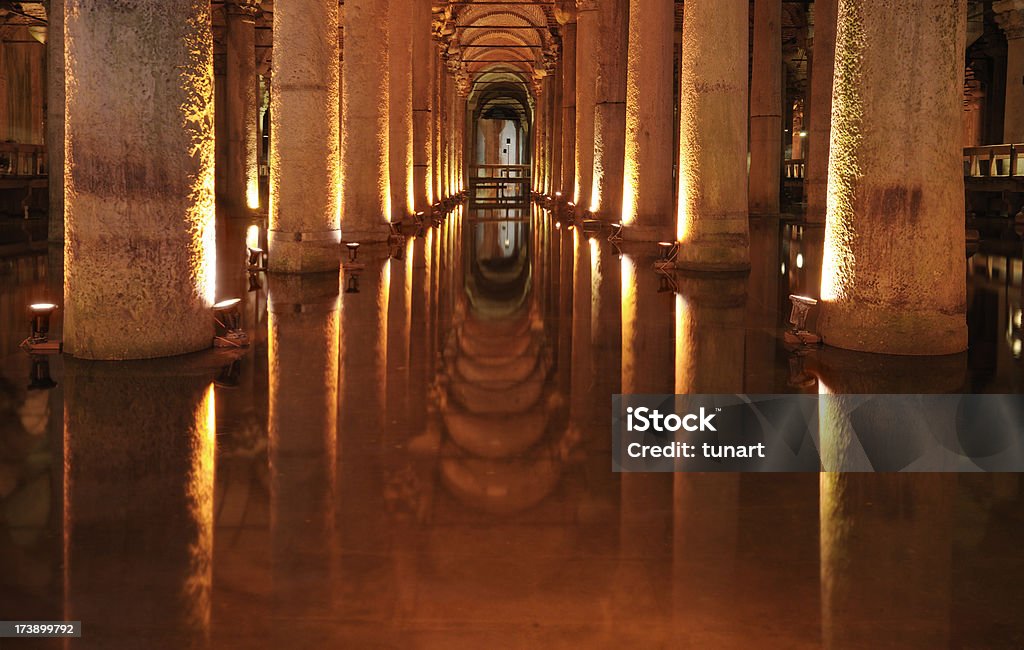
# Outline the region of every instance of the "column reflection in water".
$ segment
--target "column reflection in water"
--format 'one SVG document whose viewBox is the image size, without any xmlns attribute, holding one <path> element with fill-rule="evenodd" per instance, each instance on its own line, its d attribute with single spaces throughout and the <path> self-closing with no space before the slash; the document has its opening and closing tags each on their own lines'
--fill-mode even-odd
<svg viewBox="0 0 1024 650">
<path fill-rule="evenodd" d="M 139 362 L 115 365 L 71 360 L 66 361 L 64 456 L 64 524 L 65 620 L 81 620 L 88 628 L 86 640 L 93 647 L 114 647 L 128 638 L 146 648 L 207 647 L 211 610 L 215 441 L 215 412 L 211 369 L 197 366 L 195 358 Z"/>
<path fill-rule="evenodd" d="M 580 228 L 574 227 L 569 232 L 572 238 L 573 291 L 571 341 L 571 359 L 570 420 L 575 436 L 582 437 L 591 433 L 585 430 L 589 422 L 594 386 L 593 352 L 591 339 L 592 325 L 591 248 L 588 240 Z"/>
<path fill-rule="evenodd" d="M 384 456 L 395 451 L 385 440 L 386 422 L 394 415 L 387 410 L 387 381 L 390 286 L 392 261 L 384 244 L 361 247 L 359 254 L 360 270 L 344 269 L 346 290 L 342 299 L 340 362 L 340 406 L 338 414 L 339 479 L 337 493 L 339 509 L 337 517 L 338 539 L 341 550 L 340 579 L 344 607 L 349 616 L 359 619 L 386 620 L 391 616 L 393 607 L 388 586 L 392 581 L 390 555 L 392 532 L 388 504 L 385 497 L 387 483 L 391 477 Z M 352 291 L 352 277 L 358 274 L 358 292 Z"/>
<path fill-rule="evenodd" d="M 656 620 L 666 616 L 671 594 L 671 574 L 665 571 L 665 562 L 670 561 L 673 514 L 673 474 L 620 474 L 620 550 L 615 592 L 623 611 L 634 621 Z M 674 392 L 674 294 L 668 290 L 654 267 L 654 247 L 636 244 L 625 248 L 621 261 L 621 390 L 623 394 L 670 394 Z"/>
<path fill-rule="evenodd" d="M 303 275 L 272 275 L 269 280 L 269 407 L 268 426 L 271 479 L 271 546 L 273 605 L 277 612 L 299 617 L 323 615 L 331 605 L 335 583 L 333 565 L 336 462 L 339 321 L 337 273 Z M 282 629 L 281 643 L 291 631 Z"/>
</svg>

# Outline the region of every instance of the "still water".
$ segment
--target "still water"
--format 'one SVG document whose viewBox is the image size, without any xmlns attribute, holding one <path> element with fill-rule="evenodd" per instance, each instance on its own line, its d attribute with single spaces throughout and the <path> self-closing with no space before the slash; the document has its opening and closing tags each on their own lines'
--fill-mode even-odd
<svg viewBox="0 0 1024 650">
<path fill-rule="evenodd" d="M 1021 249 L 993 241 L 966 261 L 971 352 L 953 357 L 923 360 L 786 348 L 781 339 L 791 294 L 813 295 L 820 278 L 821 230 L 773 221 L 753 222 L 753 270 L 749 277 L 703 279 L 658 273 L 655 251 L 614 243 L 554 224 L 541 212 L 459 210 L 404 246 L 365 246 L 341 274 L 287 279 L 246 273 L 246 222 L 219 227 L 219 298 L 241 296 L 250 347 L 147 362 L 95 363 L 48 357 L 48 372 L 17 348 L 26 331 L 25 305 L 44 299 L 60 303 L 60 250 L 0 259 L 0 619 L 82 620 L 82 640 L 2 642 L 0 646 L 65 648 L 516 647 L 638 644 L 644 647 L 1024 647 L 1024 513 L 1017 475 L 618 475 L 610 472 L 610 395 L 619 392 L 1021 392 Z"/>
</svg>

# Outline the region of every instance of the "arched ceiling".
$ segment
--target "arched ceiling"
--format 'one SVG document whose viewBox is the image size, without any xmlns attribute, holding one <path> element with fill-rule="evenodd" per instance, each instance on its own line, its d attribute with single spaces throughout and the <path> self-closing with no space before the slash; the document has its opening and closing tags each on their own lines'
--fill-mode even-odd
<svg viewBox="0 0 1024 650">
<path fill-rule="evenodd" d="M 542 0 L 446 0 L 434 4 L 434 30 L 449 71 L 455 76 L 460 91 L 482 112 L 495 111 L 499 113 L 510 111 L 523 115 L 536 92 L 539 81 L 552 72 L 560 55 L 561 43 L 559 24 L 556 18 L 556 5 L 575 5 L 574 0 L 557 2 Z"/>
</svg>

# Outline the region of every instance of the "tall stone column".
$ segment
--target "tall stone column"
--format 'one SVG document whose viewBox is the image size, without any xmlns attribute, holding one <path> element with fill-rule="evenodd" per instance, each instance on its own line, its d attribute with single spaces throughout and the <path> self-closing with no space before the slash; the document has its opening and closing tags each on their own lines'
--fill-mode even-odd
<svg viewBox="0 0 1024 650">
<path fill-rule="evenodd" d="M 598 41 L 598 21 L 596 0 L 577 0 L 576 67 L 576 176 L 574 194 L 574 202 L 584 208 L 588 208 L 592 189 L 593 160 L 594 156 L 594 115 L 598 49 L 602 46 Z"/>
<path fill-rule="evenodd" d="M 341 235 L 339 215 L 338 166 L 339 83 L 338 64 L 338 3 L 334 0 L 297 0 L 275 5 L 274 12 L 271 112 L 269 266 L 271 271 L 294 273 L 326 271 L 338 268 Z"/>
<path fill-rule="evenodd" d="M 228 207 L 232 216 L 243 216 L 246 212 L 260 208 L 257 149 L 257 127 L 258 113 L 255 38 L 255 19 L 260 6 L 258 0 L 233 0 L 225 5 L 227 20 L 226 91 L 227 168 L 226 173 Z"/>
<path fill-rule="evenodd" d="M 346 54 L 344 61 L 345 84 L 342 99 L 343 126 L 342 145 L 342 193 L 341 208 L 344 241 L 362 242 L 387 240 L 391 198 L 389 156 L 389 36 L 388 32 L 389 0 L 347 0 L 345 7 L 344 21 Z"/>
<path fill-rule="evenodd" d="M 561 191 L 562 163 L 562 131 L 563 111 L 562 106 L 563 66 L 559 64 L 551 79 L 552 104 L 551 161 L 551 173 L 549 193 L 553 195 L 557 191 Z"/>
<path fill-rule="evenodd" d="M 623 205 L 624 238 L 640 241 L 655 241 L 672 239 L 673 231 L 673 82 L 672 60 L 673 55 L 674 4 L 671 0 L 631 0 L 629 8 L 629 32 L 626 104 Z"/>
<path fill-rule="evenodd" d="M 832 92 L 834 73 L 838 0 L 816 0 L 814 7 L 814 31 L 809 106 L 809 117 L 804 187 L 806 199 L 806 221 L 810 223 L 821 223 L 825 222 L 828 173 L 829 145 L 831 129 Z"/>
<path fill-rule="evenodd" d="M 726 0 L 713 3 L 707 0 L 694 0 L 684 5 L 681 76 L 678 240 L 682 242 L 676 266 L 699 271 L 735 271 L 749 268 L 749 235 L 747 193 L 744 187 L 747 166 L 748 0 Z"/>
<path fill-rule="evenodd" d="M 960 116 L 962 109 L 966 9 L 964 0 L 937 4 L 926 0 L 909 0 L 896 4 L 881 0 L 841 0 L 839 6 L 829 176 L 829 197 L 822 276 L 820 332 L 827 344 L 849 349 L 892 354 L 951 354 L 966 349 L 964 250 L 964 205 Z M 929 51 L 928 66 L 892 66 L 892 62 L 916 51 Z"/>
<path fill-rule="evenodd" d="M 66 6 L 66 60 L 75 77 L 68 77 L 66 129 L 65 347 L 74 356 L 92 359 L 128 359 L 178 355 L 211 346 L 215 245 L 212 37 L 209 5 L 197 0 L 141 0 L 126 7 L 103 0 L 68 0 Z"/>
<path fill-rule="evenodd" d="M 1004 143 L 1024 143 L 1024 0 L 997 0 L 993 5 L 997 21 L 1005 33 L 1008 43 L 1007 78 L 1004 120 Z"/>
<path fill-rule="evenodd" d="M 65 174 L 64 157 L 65 141 L 64 0 L 50 0 L 49 5 L 46 44 L 47 67 L 46 71 L 47 97 L 46 133 L 48 176 L 48 239 L 52 242 L 59 242 L 64 240 L 64 180 Z"/>
<path fill-rule="evenodd" d="M 576 45 L 577 25 L 574 5 L 570 8 L 560 9 L 556 15 L 561 26 L 563 38 L 562 51 L 562 90 L 561 171 L 559 189 L 565 198 L 570 197 L 574 188 L 576 168 L 575 140 L 576 126 Z"/>
<path fill-rule="evenodd" d="M 548 144 L 546 123 L 547 111 L 547 96 L 544 90 L 548 84 L 542 82 L 535 87 L 539 89 L 535 101 L 534 119 L 535 149 L 536 154 L 534 158 L 532 183 L 534 191 L 544 193 L 546 184 Z M 499 142 L 498 154 L 500 159 L 501 143 Z"/>
<path fill-rule="evenodd" d="M 629 0 L 607 0 L 598 7 L 599 47 L 595 96 L 593 182 L 589 208 L 602 220 L 618 222 L 621 218 L 625 140 L 627 60 L 629 21 Z M 666 61 L 665 66 L 671 75 L 671 65 Z"/>
<path fill-rule="evenodd" d="M 749 204 L 750 213 L 754 215 L 777 215 L 779 211 L 780 177 L 782 161 L 782 33 L 781 0 L 754 0 L 753 58 L 750 86 L 750 149 Z"/>
<path fill-rule="evenodd" d="M 431 99 L 434 86 L 434 46 L 432 38 L 432 23 L 431 0 L 414 0 L 413 5 L 412 30 L 413 56 L 413 159 L 414 197 L 415 211 L 429 211 L 434 199 L 432 171 L 433 141 L 431 134 L 431 123 L 433 116 Z"/>
<path fill-rule="evenodd" d="M 400 222 L 414 213 L 413 178 L 413 25 L 414 2 L 396 0 L 389 4 L 388 34 L 389 62 L 389 138 L 390 152 L 389 156 L 391 199 L 391 221 Z"/>
</svg>

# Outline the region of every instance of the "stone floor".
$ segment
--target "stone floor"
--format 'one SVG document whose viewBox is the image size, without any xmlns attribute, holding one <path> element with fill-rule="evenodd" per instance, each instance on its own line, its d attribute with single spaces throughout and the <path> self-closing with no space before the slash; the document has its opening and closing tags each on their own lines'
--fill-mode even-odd
<svg viewBox="0 0 1024 650">
<path fill-rule="evenodd" d="M 82 620 L 84 635 L 74 642 L 0 640 L 0 648 L 655 647 L 690 648 L 1024 648 L 1024 502 L 1016 475 L 620 475 L 610 472 L 609 396 L 626 385 L 694 392 L 1022 392 L 1021 246 L 989 241 L 967 263 L 971 352 L 941 359 L 899 359 L 826 350 L 802 354 L 787 350 L 781 340 L 790 293 L 812 294 L 821 257 L 821 231 L 772 221 L 753 223 L 753 270 L 749 278 L 668 278 L 653 270 L 654 251 L 623 247 L 564 228 L 539 229 L 543 215 L 459 212 L 426 237 L 389 251 L 366 246 L 342 276 L 248 279 L 244 266 L 245 223 L 223 225 L 219 242 L 220 297 L 243 296 L 243 322 L 253 341 L 249 349 L 133 363 L 90 363 L 50 357 L 53 388 L 29 391 L 30 362 L 17 345 L 26 334 L 26 304 L 60 295 L 60 250 L 0 260 L 0 620 Z"/>
</svg>

